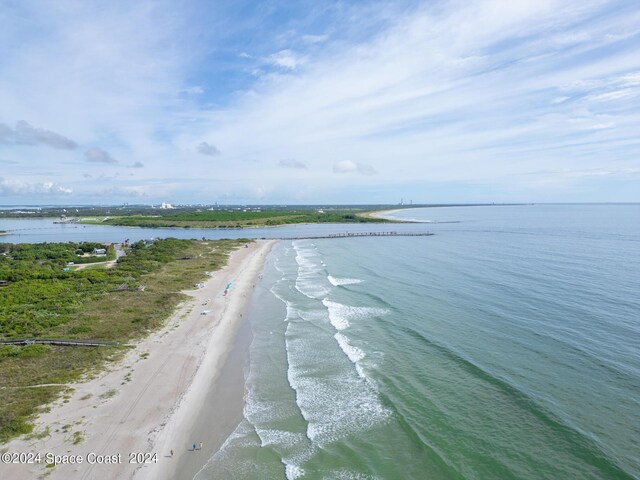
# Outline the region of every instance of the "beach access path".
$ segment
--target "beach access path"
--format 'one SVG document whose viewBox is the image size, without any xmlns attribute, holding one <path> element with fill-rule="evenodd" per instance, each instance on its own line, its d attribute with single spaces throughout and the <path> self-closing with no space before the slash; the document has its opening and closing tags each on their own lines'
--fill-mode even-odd
<svg viewBox="0 0 640 480">
<path fill-rule="evenodd" d="M 181 304 L 161 329 L 138 343 L 121 360 L 93 379 L 68 385 L 74 389 L 71 395 L 52 404 L 49 412 L 41 414 L 36 421 L 35 432 L 47 432 L 42 438 L 18 438 L 2 446 L 3 451 L 19 453 L 40 453 L 41 463 L 0 464 L 0 478 L 31 479 L 46 475 L 46 479 L 145 478 L 191 478 L 209 459 L 204 456 L 195 460 L 190 450 L 193 442 L 203 442 L 208 448 L 220 441 L 218 437 L 232 432 L 211 432 L 211 437 L 194 439 L 192 433 L 215 385 L 215 381 L 232 347 L 257 276 L 274 241 L 256 241 L 231 253 L 227 265 L 204 282 L 204 287 L 186 292 L 191 298 Z M 46 454 L 59 457 L 61 463 L 52 468 L 45 465 Z M 187 455 L 191 455 L 189 473 L 178 467 L 186 461 Z M 231 281 L 234 285 L 227 295 L 223 296 L 224 289 Z M 243 401 L 241 394 L 236 408 L 241 412 Z"/>
</svg>

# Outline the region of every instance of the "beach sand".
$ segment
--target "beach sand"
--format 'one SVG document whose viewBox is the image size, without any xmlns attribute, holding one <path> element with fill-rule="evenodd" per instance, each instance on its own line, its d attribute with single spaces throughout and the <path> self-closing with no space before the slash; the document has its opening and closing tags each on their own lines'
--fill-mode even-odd
<svg viewBox="0 0 640 480">
<path fill-rule="evenodd" d="M 206 281 L 204 288 L 186 292 L 191 298 L 179 306 L 163 328 L 141 341 L 119 362 L 92 380 L 68 385 L 75 389 L 69 398 L 53 403 L 50 411 L 38 416 L 35 432 L 47 430 L 49 434 L 40 439 L 16 439 L 2 446 L 3 451 L 22 453 L 32 452 L 41 454 L 40 464 L 0 464 L 0 477 L 19 480 L 37 478 L 45 474 L 47 479 L 135 478 L 140 479 L 192 479 L 237 425 L 242 415 L 244 388 L 242 370 L 250 333 L 243 325 L 243 315 L 258 275 L 274 241 L 257 241 L 232 253 L 226 266 Z M 53 455 L 61 457 L 58 465 L 50 469 L 44 465 Z M 229 281 L 234 283 L 227 296 L 221 295 Z M 205 309 L 210 311 L 207 315 L 200 315 Z M 199 449 L 191 451 L 194 442 Z M 82 440 L 76 445 L 72 444 L 78 438 Z"/>
<path fill-rule="evenodd" d="M 400 211 L 400 209 L 386 209 L 388 210 L 383 210 L 363 213 L 362 216 L 370 218 L 376 218 L 385 219 L 389 220 L 390 218 L 387 217 L 387 215 Z"/>
</svg>

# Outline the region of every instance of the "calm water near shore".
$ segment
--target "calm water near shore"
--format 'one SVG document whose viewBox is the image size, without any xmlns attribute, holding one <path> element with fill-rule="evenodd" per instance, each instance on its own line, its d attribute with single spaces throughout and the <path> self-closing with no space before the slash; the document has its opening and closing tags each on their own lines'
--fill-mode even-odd
<svg viewBox="0 0 640 480">
<path fill-rule="evenodd" d="M 131 242 L 153 238 L 201 239 L 272 238 L 293 238 L 301 236 L 313 236 L 333 234 L 337 233 L 403 231 L 412 232 L 421 232 L 430 231 L 429 225 L 413 224 L 305 224 L 260 228 L 210 229 L 188 228 L 157 228 L 85 225 L 72 223 L 64 224 L 54 224 L 54 218 L 38 218 L 36 219 L 0 219 L 0 231 L 8 231 L 7 235 L 0 235 L 0 242 L 17 243 L 66 242 L 72 241 L 121 242 L 128 238 Z"/>
<path fill-rule="evenodd" d="M 401 212 L 396 215 L 425 220 L 458 220 L 462 223 L 431 226 L 437 236 L 427 237 L 284 241 L 275 246 L 258 287 L 250 316 L 254 330 L 243 422 L 197 478 L 201 480 L 238 478 L 423 479 L 619 479 L 640 478 L 640 300 L 640 205 L 545 205 L 524 207 L 425 209 Z"/>
<path fill-rule="evenodd" d="M 248 316 L 254 333 L 247 374 L 247 392 L 243 421 L 196 479 L 527 479 L 640 479 L 640 215 L 640 204 L 626 205 L 544 205 L 501 207 L 458 207 L 405 210 L 393 214 L 398 218 L 449 223 L 422 225 L 311 225 L 249 230 L 145 229 L 51 224 L 51 220 L 0 221 L 0 230 L 15 230 L 0 241 L 19 242 L 140 239 L 159 236 L 185 238 L 285 237 L 350 231 L 429 230 L 437 234 L 431 237 L 390 237 L 281 241 L 273 248 L 255 292 Z"/>
</svg>

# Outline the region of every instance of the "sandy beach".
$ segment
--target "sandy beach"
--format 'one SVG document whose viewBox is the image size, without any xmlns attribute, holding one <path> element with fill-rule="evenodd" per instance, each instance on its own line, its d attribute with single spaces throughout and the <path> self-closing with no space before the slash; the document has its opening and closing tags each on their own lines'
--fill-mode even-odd
<svg viewBox="0 0 640 480">
<path fill-rule="evenodd" d="M 249 332 L 243 332 L 242 317 L 265 259 L 274 241 L 257 241 L 232 253 L 226 267 L 214 273 L 202 288 L 185 292 L 191 297 L 178 307 L 163 328 L 136 344 L 121 361 L 89 381 L 69 384 L 74 390 L 71 395 L 52 404 L 50 411 L 37 417 L 35 432 L 46 432 L 43 438 L 15 439 L 2 447 L 2 451 L 35 455 L 33 463 L 0 464 L 0 477 L 19 480 L 43 477 L 50 479 L 88 479 L 101 478 L 172 479 L 193 478 L 237 424 L 242 414 L 244 387 L 242 379 L 242 363 Z M 222 293 L 231 281 L 233 286 L 226 297 Z M 213 406 L 216 415 L 208 415 L 202 412 Z M 54 468 L 45 466 L 55 457 L 58 463 Z"/>
<path fill-rule="evenodd" d="M 390 219 L 386 216 L 401 210 L 399 209 L 391 209 L 387 210 L 383 210 L 371 212 L 363 213 L 362 215 L 366 217 L 367 217 L 371 218 Z"/>
</svg>

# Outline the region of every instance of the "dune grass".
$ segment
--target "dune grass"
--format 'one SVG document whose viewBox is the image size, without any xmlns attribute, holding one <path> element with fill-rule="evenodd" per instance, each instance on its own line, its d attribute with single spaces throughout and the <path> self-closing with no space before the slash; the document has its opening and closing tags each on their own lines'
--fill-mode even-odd
<svg viewBox="0 0 640 480">
<path fill-rule="evenodd" d="M 173 243 L 153 245 L 145 248 L 163 250 L 160 256 L 149 250 L 131 253 L 128 261 L 113 268 L 114 281 L 87 286 L 86 295 L 73 295 L 74 306 L 62 308 L 55 302 L 41 302 L 25 301 L 17 307 L 7 308 L 11 312 L 32 308 L 44 318 L 56 314 L 56 310 L 64 310 L 63 321 L 34 324 L 27 322 L 23 326 L 36 325 L 39 337 L 50 337 L 118 341 L 121 345 L 110 347 L 66 347 L 41 345 L 19 346 L 0 345 L 0 444 L 15 436 L 32 432 L 32 419 L 65 390 L 67 383 L 81 379 L 84 375 L 97 372 L 107 364 L 120 358 L 127 350 L 126 342 L 138 339 L 159 328 L 186 296 L 179 291 L 189 288 L 206 277 L 204 272 L 216 270 L 226 265 L 229 253 L 248 240 L 222 240 L 203 242 L 172 239 Z M 12 291 L 23 289 L 39 292 L 67 282 L 75 289 L 82 288 L 84 276 L 81 272 L 69 272 L 63 276 L 49 279 L 27 279 L 11 284 Z M 5 338 L 13 337 L 9 318 L 0 328 Z M 126 288 L 119 290 L 113 286 L 122 279 L 127 279 Z M 62 296 L 68 289 L 55 288 Z M 33 282 L 37 282 L 41 290 L 33 290 Z M 133 268 L 145 273 L 134 276 Z M 22 331 L 23 336 L 29 336 L 30 331 Z"/>
</svg>

